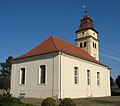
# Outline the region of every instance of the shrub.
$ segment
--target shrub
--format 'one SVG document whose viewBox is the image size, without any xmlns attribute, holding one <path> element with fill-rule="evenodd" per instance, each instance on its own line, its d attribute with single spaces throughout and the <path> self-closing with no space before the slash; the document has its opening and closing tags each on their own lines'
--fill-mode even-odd
<svg viewBox="0 0 120 106">
<path fill-rule="evenodd" d="M 0 95 L 0 103 L 21 103 L 21 101 L 19 99 L 11 97 L 11 95 L 7 95 L 9 94 L 5 95 Z"/>
<path fill-rule="evenodd" d="M 42 101 L 42 102 L 41 106 L 57 106 L 55 105 L 56 103 L 56 102 L 53 98 L 49 97 L 45 99 Z"/>
<path fill-rule="evenodd" d="M 59 106 L 76 106 L 76 104 L 73 100 L 69 98 L 67 98 L 63 99 L 60 103 Z"/>
<path fill-rule="evenodd" d="M 23 103 L 19 100 L 21 99 L 11 97 L 11 95 L 7 94 L 5 95 L 0 95 L 0 106 L 32 106 L 34 105 Z"/>
<path fill-rule="evenodd" d="M 15 104 L 21 104 L 21 101 L 19 99 L 11 97 L 11 95 L 7 94 L 5 95 L 0 95 L 0 106 L 9 106 L 14 103 Z"/>
</svg>

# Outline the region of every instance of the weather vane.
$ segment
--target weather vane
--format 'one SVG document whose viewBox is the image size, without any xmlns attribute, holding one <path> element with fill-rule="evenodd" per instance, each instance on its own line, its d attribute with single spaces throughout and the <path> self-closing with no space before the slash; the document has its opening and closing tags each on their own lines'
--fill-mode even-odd
<svg viewBox="0 0 120 106">
<path fill-rule="evenodd" d="M 85 11 L 86 16 L 88 14 L 88 10 L 86 5 L 83 6 L 83 7 L 85 10 Z"/>
</svg>

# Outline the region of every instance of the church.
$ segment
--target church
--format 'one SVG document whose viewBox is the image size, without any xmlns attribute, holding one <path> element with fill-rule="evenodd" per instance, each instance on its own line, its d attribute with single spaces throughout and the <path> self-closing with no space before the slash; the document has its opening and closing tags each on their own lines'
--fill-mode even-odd
<svg viewBox="0 0 120 106">
<path fill-rule="evenodd" d="M 54 36 L 51 36 L 34 48 L 28 52 L 20 56 L 13 59 L 12 62 L 11 84 L 11 88 L 10 93 L 11 93 L 13 97 L 37 98 L 42 98 L 51 97 L 61 99 L 68 97 L 73 98 L 97 97 L 111 96 L 110 85 L 110 68 L 107 66 L 101 63 L 99 59 L 99 46 L 98 33 L 95 29 L 93 24 L 93 20 L 87 15 L 85 15 L 81 20 L 80 26 L 76 32 L 76 37 L 75 39 L 76 45 L 71 44 L 65 41 Z"/>
</svg>

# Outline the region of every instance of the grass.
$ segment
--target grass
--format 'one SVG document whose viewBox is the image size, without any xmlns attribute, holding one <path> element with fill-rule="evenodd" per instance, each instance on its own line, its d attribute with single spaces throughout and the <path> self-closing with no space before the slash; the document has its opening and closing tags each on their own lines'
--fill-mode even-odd
<svg viewBox="0 0 120 106">
<path fill-rule="evenodd" d="M 110 97 L 106 97 L 92 98 L 86 98 L 74 99 L 75 102 L 77 106 L 120 106 L 120 96 L 112 96 Z M 42 99 L 30 98 L 29 99 L 25 98 L 20 100 L 25 103 L 29 103 L 35 105 L 36 106 L 40 106 L 42 102 Z"/>
<path fill-rule="evenodd" d="M 78 99 L 73 100 L 76 102 L 77 106 L 120 106 L 120 96 L 113 96 L 115 97 L 111 96 L 113 97 L 108 97 L 94 98 L 86 98 L 82 99 L 84 98 Z"/>
<path fill-rule="evenodd" d="M 43 100 L 44 99 L 32 98 L 24 98 L 19 100 L 21 100 L 21 102 L 26 103 L 32 104 L 36 106 L 40 106 Z"/>
</svg>

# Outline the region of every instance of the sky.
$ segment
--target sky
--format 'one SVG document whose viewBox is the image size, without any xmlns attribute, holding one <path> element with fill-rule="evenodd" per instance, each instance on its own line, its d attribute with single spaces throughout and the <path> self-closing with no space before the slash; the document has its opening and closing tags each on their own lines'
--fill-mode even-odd
<svg viewBox="0 0 120 106">
<path fill-rule="evenodd" d="M 0 62 L 3 62 L 10 56 L 16 57 L 21 55 L 27 52 L 49 37 L 49 36 L 53 35 L 68 42 L 72 44 L 75 44 L 75 40 L 76 36 L 75 31 L 79 28 L 80 22 L 80 20 L 85 14 L 83 6 L 87 4 L 88 12 L 88 16 L 92 18 L 93 20 L 94 25 L 95 29 L 99 32 L 98 36 L 99 40 L 100 61 L 104 64 L 109 66 L 111 69 L 111 75 L 114 79 L 118 75 L 120 75 L 120 10 L 119 3 L 120 5 L 120 0 L 0 0 Z"/>
</svg>

